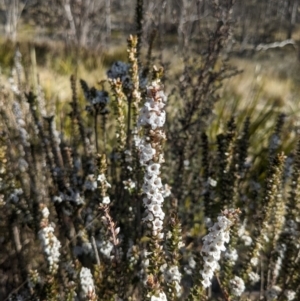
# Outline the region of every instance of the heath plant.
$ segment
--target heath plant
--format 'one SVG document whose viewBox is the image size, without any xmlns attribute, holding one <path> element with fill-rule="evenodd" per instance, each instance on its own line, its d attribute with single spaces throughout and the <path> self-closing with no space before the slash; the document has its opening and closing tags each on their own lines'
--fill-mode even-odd
<svg viewBox="0 0 300 301">
<path fill-rule="evenodd" d="M 116 61 L 107 71 L 107 77 L 99 82 L 99 86 L 73 75 L 70 79 L 72 95 L 67 112 L 49 113 L 39 80 L 32 91 L 23 67 L 21 53 L 17 49 L 9 84 L 0 88 L 0 300 L 39 300 L 108 301 L 223 300 L 227 301 L 270 300 L 300 300 L 299 224 L 300 138 L 296 124 L 286 123 L 290 116 L 281 111 L 272 123 L 272 134 L 259 141 L 265 129 L 258 126 L 253 130 L 251 115 L 232 116 L 219 122 L 223 125 L 216 131 L 211 131 L 215 118 L 215 105 L 220 98 L 217 92 L 226 79 L 239 73 L 229 63 L 223 52 L 232 30 L 231 14 L 233 1 L 214 1 L 213 10 L 217 25 L 209 38 L 206 51 L 196 60 L 184 59 L 184 70 L 178 82 L 169 83 L 168 74 L 162 67 L 156 67 L 151 57 L 153 42 L 150 43 L 145 65 L 143 62 L 143 1 L 137 1 L 137 35 L 128 37 L 128 62 Z M 285 146 L 286 133 L 292 134 L 294 149 Z M 262 112 L 267 120 L 270 116 L 268 110 Z M 261 145 L 258 158 L 256 146 Z M 168 83 L 173 88 L 167 93 Z"/>
</svg>

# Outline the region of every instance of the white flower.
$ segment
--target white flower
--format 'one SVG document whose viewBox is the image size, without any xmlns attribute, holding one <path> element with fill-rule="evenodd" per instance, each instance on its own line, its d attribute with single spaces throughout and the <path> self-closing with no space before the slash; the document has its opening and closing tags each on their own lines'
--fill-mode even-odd
<svg viewBox="0 0 300 301">
<path fill-rule="evenodd" d="M 164 93 L 158 93 L 160 90 L 160 85 L 154 81 L 153 86 L 147 87 L 147 94 L 146 101 L 143 107 L 141 108 L 138 120 L 138 127 L 145 126 L 145 131 L 146 136 L 140 140 L 136 139 L 136 145 L 139 152 L 139 156 L 141 165 L 145 166 L 144 182 L 142 186 L 142 190 L 144 194 L 143 203 L 146 208 L 146 215 L 143 220 L 151 230 L 153 235 L 160 237 L 164 236 L 160 233 L 163 228 L 163 221 L 165 214 L 162 209 L 162 205 L 164 198 L 168 193 L 167 189 L 164 189 L 160 176 L 160 163 L 164 162 L 162 153 L 156 154 L 158 147 L 157 142 L 163 139 L 165 135 L 162 129 L 157 129 L 158 127 L 162 127 L 165 121 L 165 117 L 166 113 L 163 110 L 165 100 Z"/>
<path fill-rule="evenodd" d="M 215 187 L 216 187 L 217 183 L 217 181 L 212 178 L 208 178 L 208 182 L 210 186 Z"/>
<path fill-rule="evenodd" d="M 147 183 L 148 182 L 144 183 L 142 188 L 144 193 L 146 193 L 147 194 L 149 198 L 157 192 L 158 192 L 158 189 L 154 186 L 149 183 L 150 182 Z"/>
<path fill-rule="evenodd" d="M 225 255 L 225 258 L 232 262 L 233 262 L 237 261 L 238 257 L 237 250 L 235 249 L 231 249 L 233 250 L 229 250 L 225 253 L 224 257 Z"/>
<path fill-rule="evenodd" d="M 258 274 L 254 272 L 250 272 L 248 276 L 249 276 L 249 279 L 252 284 L 253 284 L 257 283 L 260 279 L 260 278 L 259 274 Z"/>
<path fill-rule="evenodd" d="M 162 186 L 161 178 L 156 176 L 154 176 L 148 181 L 148 185 L 149 184 L 155 187 L 156 188 L 161 188 Z"/>
<path fill-rule="evenodd" d="M 148 211 L 152 213 L 155 217 L 160 218 L 162 221 L 164 218 L 165 214 L 162 209 L 160 205 L 156 204 L 152 204 L 147 206 L 148 210 Z"/>
<path fill-rule="evenodd" d="M 151 297 L 150 301 L 167 301 L 167 298 L 164 292 L 160 292 L 158 296 L 154 296 L 156 295 L 151 296 Z"/>
<path fill-rule="evenodd" d="M 244 242 L 245 246 L 250 246 L 252 243 L 252 238 L 250 236 L 246 235 L 242 235 L 241 238 Z"/>
<path fill-rule="evenodd" d="M 54 196 L 53 198 L 53 201 L 56 202 L 60 203 L 64 200 L 63 199 L 62 195 L 58 196 Z"/>
<path fill-rule="evenodd" d="M 213 268 L 209 266 L 207 266 L 202 270 L 200 272 L 201 274 L 204 279 L 212 279 L 214 272 Z"/>
<path fill-rule="evenodd" d="M 145 163 L 153 159 L 154 154 L 155 156 L 156 151 L 151 145 L 150 143 L 147 143 L 143 140 L 142 139 L 139 145 L 140 157 L 140 161 L 142 165 L 143 165 L 147 164 Z"/>
<path fill-rule="evenodd" d="M 158 192 L 156 193 L 151 197 L 152 201 L 156 203 L 157 204 L 162 204 L 164 200 L 163 195 L 160 193 Z"/>
<path fill-rule="evenodd" d="M 126 181 L 123 181 L 124 187 L 124 189 L 126 189 L 130 190 L 135 188 L 136 187 L 136 183 L 134 182 L 130 179 Z"/>
<path fill-rule="evenodd" d="M 81 196 L 79 192 L 75 192 L 73 195 L 73 201 L 78 205 L 84 204 L 84 196 Z"/>
<path fill-rule="evenodd" d="M 103 174 L 99 174 L 97 180 L 102 183 L 103 183 L 108 187 L 110 188 L 111 186 L 107 181 L 105 175 Z"/>
<path fill-rule="evenodd" d="M 163 228 L 163 221 L 158 218 L 157 218 L 153 221 L 152 222 L 152 228 L 154 236 L 157 231 L 161 231 Z"/>
<path fill-rule="evenodd" d="M 282 260 L 283 252 L 279 252 L 281 253 L 281 257 L 280 255 L 277 259 L 275 263 L 275 264 L 273 272 L 274 278 L 277 278 L 279 275 L 282 265 Z"/>
<path fill-rule="evenodd" d="M 48 218 L 49 216 L 49 211 L 47 207 L 44 207 L 42 211 L 42 214 L 43 218 Z"/>
<path fill-rule="evenodd" d="M 156 163 L 151 163 L 153 164 L 149 164 L 147 167 L 147 172 L 149 176 L 155 175 L 159 175 L 160 171 L 160 164 Z"/>
<path fill-rule="evenodd" d="M 153 221 L 154 220 L 154 216 L 152 212 L 148 210 L 146 211 L 147 215 L 141 220 L 145 222 L 148 221 Z"/>
<path fill-rule="evenodd" d="M 159 116 L 153 114 L 149 120 L 149 124 L 150 124 L 153 130 L 154 130 L 159 127 L 162 127 L 164 124 L 166 119 L 166 115 L 165 111 L 161 111 Z"/>
<path fill-rule="evenodd" d="M 257 266 L 258 262 L 258 258 L 256 257 L 252 257 L 254 258 L 251 258 L 250 262 L 254 267 Z"/>
<path fill-rule="evenodd" d="M 87 296 L 89 293 L 94 292 L 95 288 L 94 287 L 94 283 L 93 278 L 91 272 L 89 268 L 82 267 L 80 273 L 80 281 L 82 290 L 85 296 Z"/>
<path fill-rule="evenodd" d="M 210 286 L 211 284 L 211 282 L 209 278 L 204 278 L 204 280 L 200 282 L 203 284 L 204 288 L 206 288 Z"/>
<path fill-rule="evenodd" d="M 208 269 L 212 269 L 213 271 L 215 270 L 217 266 L 217 262 L 213 256 L 204 256 L 203 258 L 205 263 L 204 267 L 204 271 Z"/>
<path fill-rule="evenodd" d="M 244 291 L 245 290 L 245 286 L 244 282 L 240 277 L 236 276 L 231 280 L 230 281 L 230 285 L 231 291 L 234 296 L 241 296 L 241 295 Z"/>
<path fill-rule="evenodd" d="M 110 204 L 110 200 L 109 196 L 104 196 L 106 197 L 103 197 L 102 203 L 105 204 Z"/>
<path fill-rule="evenodd" d="M 97 239 L 97 246 L 99 249 L 99 250 L 105 257 L 110 258 L 110 255 L 113 248 L 113 244 L 109 241 L 102 241 L 104 240 L 98 241 Z"/>
<path fill-rule="evenodd" d="M 181 279 L 181 273 L 179 271 L 178 266 L 172 266 L 166 269 L 164 275 L 165 273 L 165 279 L 167 282 L 171 282 L 174 281 L 180 283 Z"/>
<path fill-rule="evenodd" d="M 231 227 L 232 222 L 224 216 L 219 216 L 218 219 L 218 224 L 220 228 L 226 230 L 230 225 Z"/>
<path fill-rule="evenodd" d="M 294 300 L 296 296 L 296 292 L 291 290 L 286 290 L 285 289 L 284 294 L 286 297 L 288 301 L 290 301 Z"/>
<path fill-rule="evenodd" d="M 221 256 L 221 252 L 226 250 L 225 246 L 225 242 L 229 242 L 229 226 L 231 225 L 231 221 L 224 216 L 219 216 L 218 221 L 213 227 L 209 228 L 209 232 L 203 239 L 203 244 L 201 252 L 206 254 L 203 256 L 204 262 L 203 270 L 201 272 L 203 279 L 202 283 L 205 288 L 210 286 L 214 271 L 218 265 L 218 261 Z"/>
<path fill-rule="evenodd" d="M 185 167 L 188 167 L 190 165 L 190 161 L 188 160 L 184 160 L 183 163 Z"/>
<path fill-rule="evenodd" d="M 54 232 L 54 228 L 52 226 L 48 226 L 43 228 L 37 233 L 42 244 L 43 249 L 48 261 L 50 274 L 51 273 L 53 274 L 57 271 L 58 267 L 59 260 L 60 254 L 59 250 L 61 246 L 60 242 L 59 241 L 53 233 Z"/>
<path fill-rule="evenodd" d="M 213 241 L 213 246 L 220 251 L 225 251 L 226 249 L 225 245 L 224 244 L 225 241 L 224 240 L 223 235 L 220 235 L 216 237 Z"/>
<path fill-rule="evenodd" d="M 151 98 L 147 98 L 147 102 L 143 105 L 146 107 L 148 111 L 152 111 L 159 112 L 164 106 L 160 105 L 160 103 L 156 102 L 152 99 Z"/>
</svg>

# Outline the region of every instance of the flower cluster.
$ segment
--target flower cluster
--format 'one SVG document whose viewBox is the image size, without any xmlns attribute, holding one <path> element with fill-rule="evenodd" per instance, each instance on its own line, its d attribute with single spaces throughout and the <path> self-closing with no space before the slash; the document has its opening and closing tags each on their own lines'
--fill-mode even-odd
<svg viewBox="0 0 300 301">
<path fill-rule="evenodd" d="M 296 296 L 296 292 L 291 290 L 286 290 L 285 289 L 284 294 L 288 301 L 290 301 L 294 300 Z"/>
<path fill-rule="evenodd" d="M 89 268 L 82 267 L 80 273 L 80 280 L 81 286 L 84 296 L 88 296 L 92 294 L 95 294 L 95 290 L 93 278 L 91 272 Z"/>
<path fill-rule="evenodd" d="M 169 284 L 175 285 L 174 286 L 176 291 L 177 297 L 180 297 L 182 292 L 182 290 L 180 284 L 182 276 L 182 275 L 179 270 L 178 266 L 168 266 L 164 271 L 165 281 Z"/>
<path fill-rule="evenodd" d="M 110 204 L 110 198 L 107 194 L 106 196 L 106 190 L 112 186 L 107 182 L 105 174 L 99 174 L 97 180 L 99 183 L 100 181 L 100 185 L 102 192 L 102 202 L 105 206 L 106 205 Z"/>
<path fill-rule="evenodd" d="M 231 249 L 227 250 L 225 254 L 224 255 L 224 256 L 227 260 L 233 264 L 237 261 L 238 257 L 238 254 L 236 249 L 232 249 L 230 250 Z"/>
<path fill-rule="evenodd" d="M 154 130 L 164 125 L 166 118 L 166 113 L 163 109 L 166 103 L 167 98 L 163 91 L 158 89 L 160 88 L 154 84 L 147 89 L 148 96 L 144 105 L 140 113 L 138 121 L 138 127 L 150 125 L 152 130 Z"/>
<path fill-rule="evenodd" d="M 163 194 L 164 190 L 160 176 L 161 163 L 163 163 L 163 158 L 162 154 L 157 156 L 157 149 L 159 149 L 157 143 L 161 138 L 163 136 L 159 128 L 162 127 L 165 121 L 165 111 L 163 110 L 166 101 L 166 97 L 157 82 L 153 82 L 151 86 L 147 88 L 147 97 L 143 108 L 141 109 L 138 121 L 139 126 L 144 126 L 146 130 L 145 133 L 151 129 L 154 130 L 151 135 L 147 136 L 147 134 L 139 142 L 138 148 L 140 156 L 140 161 L 141 165 L 145 166 L 145 170 L 144 183 L 142 188 L 145 195 L 143 199 L 143 203 L 146 209 L 146 215 L 143 220 L 148 223 L 148 227 L 151 228 L 153 235 L 157 235 L 162 230 L 165 213 L 162 210 L 162 204 L 164 200 Z"/>
<path fill-rule="evenodd" d="M 100 237 L 102 238 L 96 241 L 98 250 L 99 250 L 101 254 L 107 258 L 110 258 L 112 250 L 113 250 L 113 245 L 110 241 L 106 240 L 102 237 Z"/>
<path fill-rule="evenodd" d="M 231 280 L 230 279 L 230 283 L 231 293 L 235 296 L 241 296 L 245 289 L 245 284 L 243 280 L 240 277 L 236 276 Z"/>
<path fill-rule="evenodd" d="M 164 292 L 160 292 L 158 295 L 158 296 L 153 295 L 150 300 L 151 301 L 167 301 L 167 298 Z"/>
<path fill-rule="evenodd" d="M 260 275 L 252 271 L 251 271 L 248 276 L 249 276 L 249 279 L 252 284 L 253 284 L 257 283 L 260 279 Z"/>
<path fill-rule="evenodd" d="M 203 256 L 204 262 L 204 266 L 201 272 L 203 279 L 202 283 L 204 287 L 208 287 L 211 285 L 211 281 L 214 272 L 218 265 L 219 260 L 221 255 L 221 251 L 225 251 L 226 249 L 224 244 L 229 242 L 230 239 L 229 234 L 229 229 L 232 224 L 231 220 L 224 216 L 218 216 L 218 222 L 214 224 L 214 226 L 209 229 L 209 232 L 203 239 L 202 253 L 206 254 Z"/>
<path fill-rule="evenodd" d="M 63 202 L 69 202 L 74 203 L 77 205 L 81 205 L 85 203 L 84 196 L 84 195 L 77 190 L 77 191 L 70 187 L 67 188 L 67 193 L 59 192 L 59 195 L 53 196 L 53 201 L 56 202 L 60 203 Z"/>
<path fill-rule="evenodd" d="M 54 234 L 54 228 L 52 225 L 48 225 L 48 223 L 49 211 L 47 207 L 44 207 L 41 211 L 42 217 L 43 217 L 41 225 L 41 229 L 38 234 L 40 240 L 42 244 L 43 250 L 46 255 L 49 267 L 49 271 L 51 274 L 55 274 L 58 268 L 59 259 L 60 255 L 59 248 L 60 250 L 61 245 L 59 241 Z"/>
<path fill-rule="evenodd" d="M 156 150 L 152 147 L 150 143 L 148 143 L 143 139 L 141 139 L 139 144 L 138 147 L 140 154 L 140 162 L 142 165 L 146 165 L 146 163 L 152 159 L 156 152 Z"/>
<path fill-rule="evenodd" d="M 276 279 L 277 279 L 279 275 L 282 268 L 282 264 L 285 256 L 286 256 L 286 251 L 287 247 L 286 244 L 282 243 L 282 244 L 277 246 L 277 260 L 276 258 L 275 264 L 273 268 L 273 278 Z"/>
</svg>

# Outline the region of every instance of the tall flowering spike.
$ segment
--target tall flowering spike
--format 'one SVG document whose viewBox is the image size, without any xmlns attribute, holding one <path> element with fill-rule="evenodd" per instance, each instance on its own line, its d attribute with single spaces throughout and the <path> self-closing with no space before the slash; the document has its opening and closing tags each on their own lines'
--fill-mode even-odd
<svg viewBox="0 0 300 301">
<path fill-rule="evenodd" d="M 125 127 L 126 129 L 125 120 L 125 116 L 124 114 L 126 97 L 122 89 L 122 83 L 120 79 L 119 78 L 117 79 L 109 79 L 109 82 L 113 91 L 115 98 L 114 104 L 115 110 L 116 119 L 118 124 L 117 133 L 118 149 L 119 153 L 123 153 L 125 149 L 126 143 L 126 132 Z"/>
<path fill-rule="evenodd" d="M 46 256 L 48 263 L 49 272 L 51 275 L 55 275 L 58 269 L 59 260 L 60 258 L 60 254 L 59 250 L 61 246 L 61 244 L 54 234 L 54 227 L 51 225 L 49 225 L 49 221 L 48 219 L 49 215 L 49 211 L 47 207 L 42 205 L 41 206 L 41 215 L 42 213 L 41 229 L 38 234 L 40 240 L 42 245 L 43 250 Z"/>
<path fill-rule="evenodd" d="M 291 180 L 289 196 L 285 203 L 286 206 L 284 223 L 282 231 L 277 242 L 276 252 L 272 252 L 276 255 L 276 262 L 280 262 L 281 272 L 276 276 L 280 276 L 276 283 L 283 287 L 283 289 L 293 289 L 298 286 L 300 275 L 297 273 L 299 269 L 299 261 L 297 261 L 299 250 L 299 241 L 300 235 L 299 231 L 300 227 L 299 215 L 300 195 L 300 140 L 298 137 L 298 141 L 293 166 L 293 170 Z"/>
<path fill-rule="evenodd" d="M 98 185 L 97 185 L 101 195 L 101 203 L 105 206 L 110 204 L 110 198 L 107 193 L 108 188 L 112 187 L 111 186 L 107 181 L 105 174 L 107 170 L 106 156 L 104 155 L 98 155 L 97 159 L 98 171 L 99 174 L 98 175 L 97 182 L 98 180 Z"/>
<path fill-rule="evenodd" d="M 132 84 L 132 105 L 134 121 L 134 127 L 138 116 L 138 112 L 139 106 L 141 100 L 141 96 L 139 84 L 139 72 L 137 54 L 137 46 L 138 40 L 137 36 L 130 36 L 128 39 L 128 54 L 130 65 L 131 63 L 130 73 Z"/>
<path fill-rule="evenodd" d="M 274 230 L 274 219 L 272 215 L 272 211 L 276 204 L 277 196 L 280 192 L 282 177 L 282 172 L 285 159 L 284 153 L 280 153 L 270 160 L 270 165 L 266 179 L 266 185 L 263 197 L 262 204 L 259 214 L 256 219 L 256 226 L 253 232 L 252 237 L 254 242 L 251 246 L 249 251 L 247 255 L 248 259 L 242 269 L 241 275 L 243 276 L 243 280 L 247 283 L 250 279 L 250 273 L 252 272 L 252 268 L 257 265 L 260 254 L 263 244 L 263 242 L 266 238 L 269 239 L 270 225 L 272 228 L 271 234 Z"/>
<path fill-rule="evenodd" d="M 144 197 L 143 202 L 146 212 L 146 216 L 144 219 L 152 233 L 153 236 L 157 236 L 163 228 L 164 213 L 162 210 L 162 203 L 163 205 L 165 191 L 160 176 L 161 163 L 164 163 L 163 155 L 161 151 L 161 144 L 165 139 L 165 135 L 161 127 L 164 125 L 165 119 L 165 113 L 164 108 L 166 101 L 166 97 L 158 80 L 154 80 L 151 86 L 147 86 L 147 97 L 144 105 L 140 112 L 138 125 L 144 129 L 144 136 L 140 141 L 138 148 L 140 153 L 140 162 L 142 166 L 145 166 L 145 171 L 143 188 Z"/>
<path fill-rule="evenodd" d="M 204 287 L 209 287 L 215 271 L 218 266 L 218 262 L 221 256 L 221 251 L 226 251 L 225 243 L 228 243 L 230 239 L 229 233 L 230 229 L 237 217 L 240 212 L 239 210 L 230 209 L 222 212 L 222 215 L 218 215 L 218 222 L 213 225 L 213 227 L 209 228 L 209 232 L 203 239 L 203 245 L 201 250 L 204 262 L 203 268 L 204 269 L 200 272 L 203 278 L 202 283 Z"/>
<path fill-rule="evenodd" d="M 181 284 L 180 286 L 182 276 L 179 269 L 180 266 L 179 263 L 181 256 L 180 250 L 184 245 L 182 241 L 181 226 L 179 219 L 175 211 L 171 215 L 169 225 L 170 229 L 167 234 L 166 248 L 167 248 L 169 254 L 168 265 L 164 271 L 165 281 L 168 288 L 167 294 L 168 298 L 172 300 L 176 299 L 180 297 L 182 293 Z"/>
<path fill-rule="evenodd" d="M 93 277 L 91 272 L 89 268 L 82 267 L 80 273 L 80 279 L 81 287 L 83 295 L 87 301 L 96 301 L 97 299 L 97 297 L 95 293 L 95 289 Z"/>
<path fill-rule="evenodd" d="M 241 296 L 241 295 L 244 291 L 245 290 L 245 286 L 244 282 L 240 277 L 236 276 L 234 278 L 230 280 L 230 286 L 231 292 L 233 296 Z"/>
<path fill-rule="evenodd" d="M 48 264 L 48 268 L 47 277 L 45 284 L 45 290 L 46 294 L 45 299 L 51 301 L 57 300 L 58 284 L 58 279 L 57 275 L 59 266 L 60 258 L 60 250 L 61 244 L 54 234 L 54 227 L 49 224 L 49 220 L 48 218 L 50 213 L 47 207 L 43 203 L 40 206 L 40 213 L 42 217 L 40 225 L 40 231 L 38 232 L 38 236 L 41 242 L 44 253 Z"/>
<path fill-rule="evenodd" d="M 161 165 L 164 161 L 164 157 L 162 151 L 162 144 L 165 139 L 165 134 L 162 128 L 165 122 L 165 113 L 164 109 L 167 99 L 162 89 L 159 78 L 157 76 L 151 85 L 147 87 L 147 95 L 146 100 L 140 112 L 138 120 L 138 127 L 143 130 L 144 136 L 140 139 L 138 147 L 140 162 L 144 169 L 144 180 L 142 189 L 144 194 L 143 203 L 145 210 L 145 216 L 143 220 L 150 232 L 151 239 L 149 245 L 149 264 L 147 274 L 146 288 L 147 292 L 147 299 L 153 299 L 162 293 L 159 280 L 162 273 L 161 268 L 163 262 L 162 249 L 160 242 L 163 236 L 163 222 L 165 215 L 162 208 L 166 192 L 161 180 L 160 173 Z M 157 70 L 155 67 L 154 71 L 156 74 Z"/>
</svg>

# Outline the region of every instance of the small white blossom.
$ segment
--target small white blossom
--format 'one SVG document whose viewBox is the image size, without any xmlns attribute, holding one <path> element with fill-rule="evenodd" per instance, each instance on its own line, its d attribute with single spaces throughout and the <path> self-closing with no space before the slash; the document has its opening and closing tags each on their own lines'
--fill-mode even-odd
<svg viewBox="0 0 300 301">
<path fill-rule="evenodd" d="M 253 265 L 251 266 L 255 266 L 254 267 L 258 265 L 258 261 L 259 261 L 257 257 L 252 257 L 254 258 L 251 258 L 250 263 Z"/>
<path fill-rule="evenodd" d="M 285 289 L 284 294 L 286 297 L 288 301 L 290 301 L 294 300 L 296 296 L 296 292 L 291 290 L 286 290 Z"/>
<path fill-rule="evenodd" d="M 61 245 L 59 241 L 54 234 L 54 228 L 51 226 L 46 226 L 39 231 L 38 234 L 40 240 L 45 254 L 48 262 L 49 268 L 50 273 L 54 274 L 57 270 L 60 256 L 59 248 L 60 250 Z"/>
<path fill-rule="evenodd" d="M 149 176 L 158 175 L 160 174 L 160 164 L 156 163 L 152 163 L 148 165 L 147 168 L 147 172 Z"/>
<path fill-rule="evenodd" d="M 202 274 L 203 279 L 202 283 L 205 288 L 210 286 L 214 271 L 217 267 L 221 254 L 221 252 L 226 250 L 225 246 L 225 242 L 229 242 L 229 226 L 233 223 L 224 216 L 218 216 L 218 222 L 211 227 L 208 234 L 203 238 L 203 244 L 201 252 L 206 254 L 203 257 L 204 261 L 203 270 L 199 272 Z"/>
<path fill-rule="evenodd" d="M 124 187 L 124 189 L 129 190 L 131 190 L 135 188 L 136 187 L 136 183 L 130 179 L 126 180 L 128 181 L 123 181 Z"/>
<path fill-rule="evenodd" d="M 80 273 L 80 281 L 82 290 L 84 294 L 84 296 L 86 296 L 90 293 L 95 291 L 94 283 L 93 279 L 92 274 L 89 268 L 82 267 Z"/>
<path fill-rule="evenodd" d="M 110 258 L 111 252 L 113 249 L 113 244 L 109 241 L 102 240 L 100 241 L 97 240 L 97 246 L 99 249 L 99 250 L 105 257 Z"/>
<path fill-rule="evenodd" d="M 208 178 L 208 182 L 210 186 L 215 187 L 217 186 L 217 181 L 212 178 Z"/>
<path fill-rule="evenodd" d="M 152 295 L 150 301 L 167 301 L 167 298 L 164 292 L 160 292 L 158 295 L 158 296 L 153 295 L 153 297 Z"/>
<path fill-rule="evenodd" d="M 241 295 L 244 291 L 245 290 L 245 286 L 244 282 L 240 277 L 236 276 L 231 280 L 230 281 L 230 287 L 231 291 L 234 296 L 241 296 Z"/>
<path fill-rule="evenodd" d="M 43 218 L 48 218 L 50 213 L 49 212 L 48 208 L 46 207 L 45 206 L 42 210 L 42 214 Z"/>
<path fill-rule="evenodd" d="M 104 196 L 106 197 L 103 197 L 102 203 L 105 204 L 110 204 L 110 200 L 109 196 Z"/>
<path fill-rule="evenodd" d="M 180 284 L 182 275 L 181 274 L 179 271 L 178 266 L 172 266 L 170 267 L 165 269 L 164 272 L 165 279 L 167 283 L 172 283 L 175 285 L 176 289 L 177 296 L 180 296 L 181 292 L 181 288 Z"/>
<path fill-rule="evenodd" d="M 230 262 L 234 262 L 237 261 L 238 257 L 238 254 L 236 249 L 231 249 L 233 250 L 229 250 L 225 253 L 224 257 L 230 261 Z"/>
<path fill-rule="evenodd" d="M 105 175 L 103 174 L 99 174 L 97 180 L 101 182 L 102 183 L 103 183 L 108 187 L 110 188 L 111 186 L 107 181 Z"/>
<path fill-rule="evenodd" d="M 245 246 L 250 246 L 252 243 L 252 238 L 248 235 L 242 235 L 241 238 L 244 242 Z"/>
<path fill-rule="evenodd" d="M 252 284 L 253 284 L 257 283 L 260 279 L 260 275 L 254 272 L 250 272 L 248 276 L 249 276 L 249 279 Z"/>
</svg>

